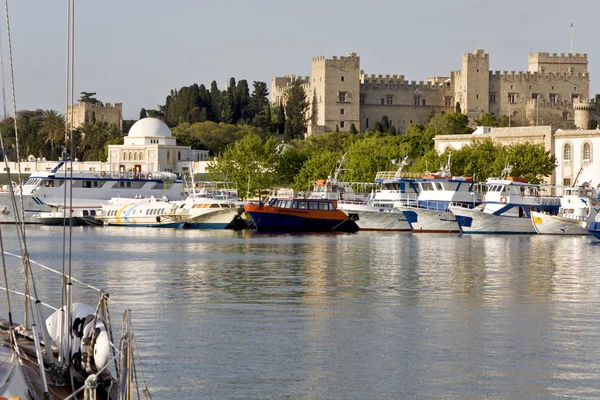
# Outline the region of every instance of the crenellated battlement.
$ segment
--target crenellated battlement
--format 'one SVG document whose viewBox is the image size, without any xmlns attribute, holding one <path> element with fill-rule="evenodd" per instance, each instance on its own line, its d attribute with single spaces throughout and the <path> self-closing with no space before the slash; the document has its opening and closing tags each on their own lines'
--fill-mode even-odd
<svg viewBox="0 0 600 400">
<path fill-rule="evenodd" d="M 589 73 L 548 72 L 515 71 L 502 71 L 497 70 L 493 71 L 490 71 L 490 79 L 511 80 L 511 81 L 520 80 L 564 80 L 568 79 L 589 80 Z"/>
<path fill-rule="evenodd" d="M 532 62 L 549 62 L 556 63 L 554 62 L 572 63 L 580 63 L 584 62 L 587 63 L 588 59 L 588 55 L 585 53 L 555 53 L 540 52 L 536 53 L 529 54 L 529 61 Z"/>
<path fill-rule="evenodd" d="M 464 53 L 462 57 L 463 58 L 463 62 L 466 62 L 470 60 L 478 60 L 476 59 L 483 60 L 489 60 L 489 54 L 485 53 L 485 51 L 481 49 L 477 49 L 479 50 L 476 50 L 472 53 Z"/>
<path fill-rule="evenodd" d="M 351 62 L 357 62 L 361 59 L 355 52 L 351 52 L 346 56 L 332 56 L 332 58 L 328 59 L 324 56 L 313 57 L 311 62 L 316 63 L 325 62 L 327 65 L 332 64 Z"/>
<path fill-rule="evenodd" d="M 373 74 L 369 75 L 365 75 L 361 76 L 361 83 L 365 88 L 367 90 L 379 90 L 400 89 L 439 90 L 443 90 L 443 83 L 428 81 L 411 81 L 405 80 L 404 75 L 384 75 L 380 74 L 378 75 Z"/>
</svg>

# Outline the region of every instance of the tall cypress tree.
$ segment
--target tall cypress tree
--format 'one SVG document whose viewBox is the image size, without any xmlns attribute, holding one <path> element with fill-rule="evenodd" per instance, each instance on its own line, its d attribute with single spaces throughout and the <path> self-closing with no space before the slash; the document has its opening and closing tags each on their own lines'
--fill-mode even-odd
<svg viewBox="0 0 600 400">
<path fill-rule="evenodd" d="M 308 121 L 307 114 L 310 105 L 307 99 L 306 93 L 299 78 L 293 80 L 292 85 L 287 88 L 285 92 L 285 98 L 286 102 L 285 111 L 287 117 L 290 121 L 291 127 L 291 138 L 294 139 L 298 138 L 300 139 L 304 138 L 304 133 L 306 132 L 307 122 Z"/>
</svg>

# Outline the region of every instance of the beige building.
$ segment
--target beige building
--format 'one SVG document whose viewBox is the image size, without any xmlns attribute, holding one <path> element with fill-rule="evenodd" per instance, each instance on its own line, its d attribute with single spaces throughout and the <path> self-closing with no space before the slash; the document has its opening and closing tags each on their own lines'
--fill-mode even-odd
<svg viewBox="0 0 600 400">
<path fill-rule="evenodd" d="M 562 54 L 534 53 L 529 56 L 527 71 L 491 71 L 489 55 L 482 50 L 462 55 L 461 70 L 450 72 L 449 76 L 433 77 L 423 81 L 407 81 L 403 75 L 367 75 L 360 68 L 360 58 L 354 53 L 329 59 L 322 57 L 313 57 L 310 77 L 301 78 L 310 103 L 308 135 L 333 130 L 349 131 L 352 124 L 360 131 L 371 129 L 385 114 L 398 131 L 402 132 L 412 123 L 425 124 L 433 114 L 441 112 L 452 112 L 458 107 L 472 120 L 487 112 L 497 117 L 508 115 L 512 125 L 524 126 L 558 124 L 566 127 L 566 122 L 574 122 L 574 104 L 589 100 L 589 75 L 587 71 L 587 54 Z M 272 78 L 272 102 L 279 104 L 283 102 L 285 91 L 295 77 L 293 74 L 278 78 Z"/>
<path fill-rule="evenodd" d="M 474 133 L 469 135 L 441 135 L 434 138 L 435 148 L 439 153 L 469 145 L 473 140 L 478 141 L 490 138 L 496 143 L 507 145 L 519 143 L 542 143 L 545 149 L 555 155 L 557 164 L 554 174 L 547 179 L 547 183 L 567 186 L 577 184 L 589 183 L 595 186 L 600 185 L 600 129 L 558 129 L 555 125 L 548 126 L 513 127 L 509 128 L 478 127 Z M 595 160 L 598 168 L 593 165 Z"/>
<path fill-rule="evenodd" d="M 132 173 L 163 171 L 178 173 L 182 172 L 187 173 L 190 167 L 195 163 L 208 160 L 208 150 L 192 150 L 190 146 L 178 146 L 168 126 L 161 120 L 154 118 L 145 118 L 136 122 L 130 129 L 128 135 L 124 139 L 124 145 L 108 145 L 109 158 L 107 162 L 114 166 L 118 166 L 117 170 L 121 172 L 134 172 Z"/>
<path fill-rule="evenodd" d="M 67 122 L 71 123 L 71 114 L 73 114 L 73 122 L 72 126 L 75 128 L 79 127 L 83 122 L 95 120 L 104 121 L 110 124 L 117 125 L 122 132 L 122 103 L 117 103 L 113 104 L 109 103 L 100 103 L 80 102 L 80 103 L 67 107 Z"/>
</svg>

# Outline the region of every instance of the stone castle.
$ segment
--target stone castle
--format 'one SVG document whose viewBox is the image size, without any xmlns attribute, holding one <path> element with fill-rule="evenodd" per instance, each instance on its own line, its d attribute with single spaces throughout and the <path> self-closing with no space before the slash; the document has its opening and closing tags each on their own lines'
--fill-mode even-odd
<svg viewBox="0 0 600 400">
<path fill-rule="evenodd" d="M 310 102 L 308 135 L 331 131 L 349 131 L 352 124 L 361 132 L 371 129 L 385 114 L 400 133 L 412 123 L 426 124 L 431 116 L 440 112 L 453 112 L 459 108 L 472 121 L 484 113 L 489 113 L 499 118 L 502 114 L 509 117 L 511 126 L 550 125 L 566 126 L 566 122 L 573 123 L 586 130 L 587 123 L 593 116 L 595 105 L 589 102 L 589 79 L 587 54 L 566 54 L 534 53 L 529 55 L 528 71 L 490 71 L 489 54 L 480 49 L 462 56 L 461 70 L 451 72 L 450 76 L 434 77 L 419 82 L 406 80 L 403 75 L 367 75 L 360 68 L 360 57 L 355 53 L 329 59 L 322 56 L 313 58 L 310 78 L 291 75 L 272 78 L 271 101 L 277 104 L 284 103 L 284 93 L 294 79 L 300 79 Z"/>
<path fill-rule="evenodd" d="M 78 127 L 86 121 L 97 120 L 106 122 L 118 126 L 121 131 L 123 127 L 122 112 L 122 103 L 117 103 L 113 104 L 109 103 L 102 103 L 80 102 L 80 103 L 67 107 L 67 123 L 71 124 L 71 108 L 73 113 L 72 127 Z"/>
</svg>

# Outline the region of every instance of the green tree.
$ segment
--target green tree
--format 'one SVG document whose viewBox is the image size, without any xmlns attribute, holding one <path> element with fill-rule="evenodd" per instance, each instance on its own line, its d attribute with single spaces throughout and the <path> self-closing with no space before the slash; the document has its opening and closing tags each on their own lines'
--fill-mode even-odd
<svg viewBox="0 0 600 400">
<path fill-rule="evenodd" d="M 508 116 L 506 115 L 501 115 L 498 119 L 498 125 L 496 126 L 503 127 L 507 127 L 509 126 L 510 120 Z"/>
<path fill-rule="evenodd" d="M 293 80 L 292 85 L 287 88 L 284 94 L 285 100 L 285 112 L 287 119 L 291 124 L 291 139 L 303 138 L 306 131 L 308 119 L 307 114 L 310 105 L 307 99 L 306 93 L 299 78 Z"/>
<path fill-rule="evenodd" d="M 495 116 L 491 114 L 487 113 L 483 113 L 480 117 L 475 119 L 475 122 L 477 126 L 482 126 L 493 127 L 498 126 L 498 122 Z"/>
<path fill-rule="evenodd" d="M 272 189 L 277 181 L 274 172 L 278 169 L 279 157 L 277 150 L 278 143 L 276 139 L 270 135 L 265 142 L 259 135 L 251 133 L 236 142 L 217 157 L 215 161 L 208 166 L 208 170 L 212 179 L 221 179 L 226 176 L 231 181 L 236 183 L 241 197 L 246 198 L 260 194 L 264 194 L 266 189 Z"/>
<path fill-rule="evenodd" d="M 450 113 L 448 114 L 438 114 L 430 120 L 426 127 L 425 132 L 433 137 L 437 135 L 460 134 L 465 134 L 472 133 L 473 130 L 468 126 L 468 118 L 466 115 L 458 113 Z"/>
<path fill-rule="evenodd" d="M 87 102 L 93 104 L 99 104 L 101 105 L 104 104 L 95 97 L 97 93 L 95 92 L 81 92 L 80 95 L 80 102 Z"/>
<path fill-rule="evenodd" d="M 378 121 L 377 120 L 374 124 L 374 128 L 373 128 L 375 132 L 381 132 L 379 133 L 385 132 L 384 128 L 382 123 Z"/>
<path fill-rule="evenodd" d="M 350 130 L 349 130 L 351 134 L 355 134 L 359 133 L 354 123 L 352 123 L 350 127 Z"/>
<path fill-rule="evenodd" d="M 98 160 L 103 161 L 109 161 L 108 158 L 108 146 L 111 145 L 120 145 L 124 144 L 124 138 L 122 135 L 121 137 L 117 137 L 106 141 L 102 149 L 99 153 L 99 157 Z"/>
<path fill-rule="evenodd" d="M 342 156 L 342 152 L 324 149 L 310 154 L 310 155 L 303 165 L 299 172 L 295 175 L 293 187 L 296 190 L 306 191 L 311 189 L 311 182 L 321 179 L 326 179 L 331 173 L 335 167 L 338 161 Z"/>
<path fill-rule="evenodd" d="M 274 113 L 272 113 L 273 117 L 273 132 L 280 135 L 283 135 L 285 130 L 285 122 L 286 120 L 284 106 L 281 104 L 277 106 L 275 106 L 276 108 Z"/>
<path fill-rule="evenodd" d="M 382 130 L 379 132 L 389 132 L 390 127 L 390 123 L 389 119 L 387 115 L 384 115 L 381 120 Z"/>
<path fill-rule="evenodd" d="M 146 118 L 148 116 L 147 113 L 146 109 L 145 108 L 141 108 L 139 118 L 140 119 Z"/>
<path fill-rule="evenodd" d="M 548 151 L 546 151 L 543 144 L 520 143 L 506 147 L 506 164 L 511 164 L 513 167 L 511 173 L 514 176 L 527 178 L 532 183 L 541 183 L 544 177 L 550 176 L 555 170 L 556 166 L 556 157 Z"/>
<path fill-rule="evenodd" d="M 596 129 L 598 125 L 598 121 L 594 119 L 591 119 L 588 123 L 587 129 Z"/>
<path fill-rule="evenodd" d="M 53 110 L 47 110 L 43 112 L 43 119 L 40 125 L 39 132 L 44 138 L 44 142 L 50 145 L 52 149 L 60 147 L 65 144 L 66 124 L 64 116 L 57 111 Z"/>
<path fill-rule="evenodd" d="M 388 129 L 388 133 L 393 136 L 395 136 L 397 133 L 396 129 L 394 125 L 390 125 L 390 128 Z"/>
<path fill-rule="evenodd" d="M 462 113 L 461 105 L 460 102 L 457 102 L 455 106 L 455 112 L 458 113 Z"/>
<path fill-rule="evenodd" d="M 292 139 L 293 136 L 292 129 L 291 121 L 289 119 L 285 121 L 285 127 L 283 135 L 283 142 L 285 143 L 289 143 Z"/>
</svg>

